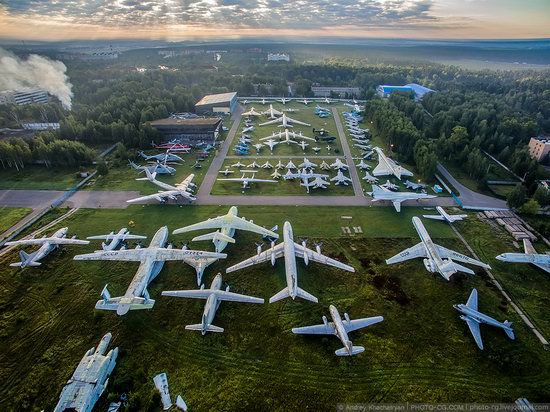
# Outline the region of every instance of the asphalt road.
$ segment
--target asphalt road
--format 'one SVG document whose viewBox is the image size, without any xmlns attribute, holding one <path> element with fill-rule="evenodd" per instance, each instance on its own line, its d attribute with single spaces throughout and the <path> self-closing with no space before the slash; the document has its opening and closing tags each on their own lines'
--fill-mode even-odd
<svg viewBox="0 0 550 412">
<path fill-rule="evenodd" d="M 36 209 L 48 207 L 57 199 L 61 197 L 65 192 L 61 191 L 39 190 L 0 190 L 0 206 L 9 207 L 24 207 Z"/>
</svg>

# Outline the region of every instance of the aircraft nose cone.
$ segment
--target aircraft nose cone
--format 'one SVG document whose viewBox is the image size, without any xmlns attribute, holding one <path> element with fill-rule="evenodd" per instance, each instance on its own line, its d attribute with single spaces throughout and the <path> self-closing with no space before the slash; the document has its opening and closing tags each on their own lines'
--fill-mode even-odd
<svg viewBox="0 0 550 412">
<path fill-rule="evenodd" d="M 130 309 L 130 305 L 128 304 L 120 304 L 117 308 L 117 315 L 121 316 L 126 314 L 128 313 Z"/>
</svg>

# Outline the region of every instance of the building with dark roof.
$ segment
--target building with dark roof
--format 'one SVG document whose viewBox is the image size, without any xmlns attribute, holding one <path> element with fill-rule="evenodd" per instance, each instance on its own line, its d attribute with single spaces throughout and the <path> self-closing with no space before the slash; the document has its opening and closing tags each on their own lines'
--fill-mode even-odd
<svg viewBox="0 0 550 412">
<path fill-rule="evenodd" d="M 211 118 L 189 118 L 185 119 L 177 118 L 170 118 L 155 120 L 150 122 L 151 126 L 161 133 L 166 141 L 174 141 L 183 144 L 195 145 L 199 143 L 214 144 L 219 136 L 222 125 L 222 119 L 215 117 Z"/>
<path fill-rule="evenodd" d="M 224 93 L 220 94 L 208 95 L 204 96 L 200 101 L 195 104 L 195 112 L 198 114 L 217 113 L 221 113 L 230 114 L 234 111 L 238 104 L 237 99 L 237 92 L 232 92 L 230 93 Z"/>
</svg>

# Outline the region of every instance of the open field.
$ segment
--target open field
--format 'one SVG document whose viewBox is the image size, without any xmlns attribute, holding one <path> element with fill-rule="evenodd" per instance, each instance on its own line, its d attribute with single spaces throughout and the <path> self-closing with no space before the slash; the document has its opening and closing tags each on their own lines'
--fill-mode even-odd
<svg viewBox="0 0 550 412">
<path fill-rule="evenodd" d="M 97 343 L 102 334 L 113 331 L 113 343 L 122 350 L 105 395 L 100 400 L 97 410 L 105 410 L 108 400 L 115 400 L 121 392 L 129 394 L 130 410 L 160 411 L 160 404 L 154 394 L 153 375 L 167 371 L 172 395 L 182 394 L 193 410 L 334 410 L 338 402 L 511 402 L 522 395 L 537 403 L 550 398 L 550 356 L 480 271 L 475 277 L 455 276 L 450 283 L 426 272 L 421 259 L 387 267 L 383 260 L 419 241 L 409 220 L 415 214 L 423 214 L 423 208 L 406 208 L 398 215 L 389 208 L 273 207 L 240 207 L 239 213 L 265 227 L 291 220 L 297 241 L 307 235 L 310 243 L 322 240 L 324 253 L 355 266 L 353 274 L 315 264 L 298 264 L 300 286 L 319 298 L 319 304 L 286 300 L 274 304 L 254 305 L 223 302 L 213 323 L 226 329 L 224 333 L 203 335 L 184 330 L 184 325 L 200 321 L 204 301 L 160 297 L 161 290 L 196 288 L 194 269 L 180 263 L 170 262 L 148 289 L 156 302 L 154 310 L 132 312 L 120 319 L 112 313 L 94 311 L 93 307 L 105 282 L 115 296 L 123 293 L 137 268 L 136 263 L 72 261 L 73 254 L 93 251 L 98 245 L 61 249 L 46 259 L 41 267 L 23 270 L 9 269 L 1 271 L 0 404 L 4 410 L 51 410 L 63 385 L 86 350 Z M 495 275 L 547 336 L 550 332 L 547 311 L 550 286 L 547 276 L 529 266 L 497 264 L 493 256 L 510 248 L 508 239 L 472 216 L 458 227 L 482 258 L 495 267 Z M 133 232 L 150 236 L 163 224 L 172 229 L 227 212 L 227 207 L 205 206 L 172 207 L 151 205 L 131 207 L 127 210 L 81 210 L 62 223 L 80 237 L 109 231 L 134 222 Z M 354 317 L 384 315 L 385 322 L 350 334 L 354 344 L 366 346 L 366 353 L 353 358 L 336 358 L 334 351 L 342 346 L 336 337 L 294 336 L 291 327 L 320 323 L 330 303 Z M 466 326 L 451 305 L 465 302 L 473 286 L 480 294 L 480 309 L 499 319 L 515 321 L 516 341 L 509 340 L 502 331 L 482 326 L 486 350 L 479 352 Z M 268 263 L 223 276 L 233 291 L 268 298 L 284 287 L 284 265 L 280 259 L 273 269 Z M 208 285 L 216 272 L 254 254 L 258 235 L 237 233 L 237 244 L 228 246 L 228 262 L 220 261 L 204 273 Z M 467 253 L 447 224 L 426 220 L 427 229 L 439 244 Z M 342 238 L 340 226 L 362 226 L 365 235 Z M 16 251 L 0 258 L 1 267 L 17 258 Z M 179 245 L 198 233 L 170 237 Z M 191 246 L 211 250 L 210 242 L 199 242 Z"/>
<path fill-rule="evenodd" d="M 82 179 L 77 177 L 78 167 L 66 169 L 57 167 L 47 168 L 44 166 L 30 165 L 19 171 L 11 169 L 0 170 L 0 189 L 27 189 L 50 190 L 67 190 L 78 184 Z"/>
<path fill-rule="evenodd" d="M 20 220 L 33 211 L 29 208 L 20 208 L 0 207 L 0 234 L 7 230 L 15 224 Z"/>
</svg>

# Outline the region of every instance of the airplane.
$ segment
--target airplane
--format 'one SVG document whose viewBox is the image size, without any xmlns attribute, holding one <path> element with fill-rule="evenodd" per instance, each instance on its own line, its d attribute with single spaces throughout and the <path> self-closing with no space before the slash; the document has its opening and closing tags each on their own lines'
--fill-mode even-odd
<svg viewBox="0 0 550 412">
<path fill-rule="evenodd" d="M 370 170 L 371 168 L 371 166 L 365 163 L 364 162 L 362 158 L 360 162 L 356 166 L 362 170 Z"/>
<path fill-rule="evenodd" d="M 349 168 L 347 164 L 343 163 L 338 157 L 335 162 L 330 165 L 333 169 L 335 169 L 342 170 L 340 169 L 346 170 Z"/>
<path fill-rule="evenodd" d="M 549 273 L 550 273 L 550 254 L 539 254 L 535 249 L 529 239 L 523 239 L 524 253 L 504 253 L 497 256 L 496 255 L 496 259 L 500 261 L 512 263 L 530 263 Z"/>
<path fill-rule="evenodd" d="M 318 136 L 314 139 L 317 141 L 326 142 L 330 143 L 335 141 L 336 139 L 336 137 L 334 136 Z"/>
<path fill-rule="evenodd" d="M 252 139 L 247 135 L 242 135 L 238 140 L 240 144 L 246 145 L 252 142 Z"/>
<path fill-rule="evenodd" d="M 41 260 L 55 250 L 61 245 L 85 245 L 91 243 L 87 240 L 79 240 L 74 237 L 69 239 L 67 236 L 68 228 L 64 227 L 54 232 L 50 237 L 34 238 L 6 242 L 4 246 L 29 245 L 40 245 L 39 249 L 29 254 L 23 251 L 19 252 L 21 262 L 11 263 L 10 267 L 19 267 L 23 268 L 28 267 L 35 267 L 41 265 L 40 259 Z"/>
<path fill-rule="evenodd" d="M 350 185 L 349 184 L 352 180 L 343 174 L 341 170 L 339 169 L 337 173 L 338 174 L 329 180 L 337 183 L 334 184 L 339 185 L 341 185 L 342 184 L 346 186 Z"/>
<path fill-rule="evenodd" d="M 358 143 L 354 143 L 355 147 L 360 148 L 358 149 L 364 150 L 366 151 L 370 149 L 372 147 L 369 145 L 365 145 Z"/>
<path fill-rule="evenodd" d="M 305 143 L 305 140 L 304 142 L 303 140 L 298 143 L 298 146 L 302 148 L 303 152 L 305 152 L 307 146 L 309 146 L 309 144 Z"/>
<path fill-rule="evenodd" d="M 253 170 L 239 170 L 242 174 L 241 178 L 218 178 L 217 181 L 242 182 L 242 189 L 246 189 L 249 188 L 251 183 L 277 183 L 277 180 L 263 179 L 254 178 L 257 171 Z M 247 176 L 246 173 L 252 173 L 251 177 Z"/>
<path fill-rule="evenodd" d="M 252 103 L 258 103 L 264 105 L 268 103 L 270 101 L 265 99 L 266 98 L 261 98 L 263 99 L 259 101 L 249 102 Z"/>
<path fill-rule="evenodd" d="M 253 163 L 248 165 L 247 167 L 255 169 L 253 168 L 259 168 L 261 167 L 254 159 Z"/>
<path fill-rule="evenodd" d="M 265 111 L 262 112 L 262 114 L 266 115 L 271 119 L 275 119 L 279 116 L 282 116 L 283 114 L 284 113 L 273 108 L 272 104 L 270 104 L 269 109 Z"/>
<path fill-rule="evenodd" d="M 152 147 L 156 149 L 160 149 L 167 150 L 174 152 L 183 151 L 181 152 L 187 153 L 191 150 L 190 146 L 186 144 L 177 143 L 175 140 L 166 143 L 156 144 L 153 142 L 151 142 Z"/>
<path fill-rule="evenodd" d="M 221 170 L 217 173 L 221 173 L 225 175 L 223 176 L 226 176 L 230 174 L 234 173 L 234 171 L 230 170 L 226 167 L 226 169 L 225 170 Z"/>
<path fill-rule="evenodd" d="M 73 260 L 98 260 L 136 262 L 140 262 L 138 269 L 127 290 L 123 296 L 112 298 L 106 284 L 101 293 L 102 299 L 95 304 L 95 309 L 116 311 L 119 316 L 126 314 L 129 310 L 148 309 L 153 307 L 155 301 L 150 298 L 147 287 L 162 270 L 165 261 L 177 261 L 190 256 L 217 258 L 226 258 L 226 254 L 193 250 L 172 249 L 170 244 L 167 248 L 168 229 L 165 225 L 155 233 L 148 247 L 113 251 L 98 251 L 88 254 L 76 255 Z"/>
<path fill-rule="evenodd" d="M 420 218 L 414 216 L 411 221 L 421 240 L 419 243 L 411 247 L 386 260 L 388 265 L 412 259 L 421 257 L 427 270 L 432 273 L 438 273 L 448 281 L 453 274 L 458 272 L 462 272 L 473 275 L 474 271 L 466 267 L 455 262 L 454 260 L 490 269 L 489 265 L 452 250 L 447 249 L 433 243 Z"/>
<path fill-rule="evenodd" d="M 271 135 L 260 139 L 260 141 L 268 140 L 267 141 L 277 138 L 281 139 L 278 143 L 285 143 L 289 144 L 292 143 L 300 145 L 297 141 L 290 139 L 293 138 L 298 138 L 304 140 L 316 141 L 315 139 L 310 137 L 305 136 L 301 133 L 292 132 L 287 129 L 278 133 L 274 133 Z"/>
<path fill-rule="evenodd" d="M 310 161 L 306 158 L 304 158 L 304 162 L 299 165 L 300 168 L 306 168 L 311 169 L 317 167 L 317 164 L 314 163 Z"/>
<path fill-rule="evenodd" d="M 422 193 L 410 192 L 393 192 L 385 188 L 378 185 L 372 185 L 372 191 L 367 193 L 373 197 L 373 202 L 382 200 L 382 201 L 386 200 L 391 201 L 396 211 L 400 213 L 401 207 L 401 202 L 408 200 L 415 200 L 435 198 L 437 196 Z"/>
<path fill-rule="evenodd" d="M 324 100 L 325 103 L 327 104 L 331 104 L 332 102 L 327 96 Z"/>
<path fill-rule="evenodd" d="M 114 231 L 109 232 L 111 234 L 103 235 L 90 236 L 85 239 L 92 240 L 104 240 L 110 243 L 102 242 L 102 250 L 106 251 L 111 250 L 115 250 L 119 244 L 128 240 L 139 240 L 146 239 L 146 236 L 136 235 L 131 234 L 127 228 L 122 228 L 115 235 Z"/>
<path fill-rule="evenodd" d="M 192 189 L 196 186 L 192 181 L 194 174 L 191 174 L 180 183 L 175 186 L 156 180 L 156 174 L 151 174 L 146 170 L 147 178 L 139 178 L 135 180 L 147 180 L 160 187 L 164 190 L 157 193 L 132 199 L 125 201 L 128 203 L 132 203 L 150 200 L 154 199 L 160 202 L 165 202 L 169 199 L 176 200 L 181 197 L 190 201 L 196 200 L 196 197 L 191 193 Z"/>
<path fill-rule="evenodd" d="M 388 180 L 383 184 L 379 186 L 381 187 L 392 191 L 396 191 L 399 189 L 398 185 L 397 185 L 393 183 Z"/>
<path fill-rule="evenodd" d="M 304 103 L 302 104 L 307 105 L 313 101 L 309 100 L 308 100 L 304 98 L 303 100 L 296 100 L 299 102 Z"/>
<path fill-rule="evenodd" d="M 376 183 L 378 183 L 378 178 L 377 178 L 373 176 L 367 171 L 366 173 L 365 171 L 365 175 L 362 179 L 367 181 L 367 182 L 371 184 Z"/>
<path fill-rule="evenodd" d="M 137 170 L 141 173 L 147 170 L 151 173 L 164 174 L 168 174 L 173 175 L 176 171 L 176 169 L 170 166 L 168 166 L 166 162 L 162 162 L 158 161 L 150 165 L 144 166 L 138 165 L 130 160 L 128 160 L 130 165 L 133 169 Z"/>
<path fill-rule="evenodd" d="M 256 111 L 253 106 L 249 111 L 242 113 L 242 116 L 261 116 L 261 113 Z"/>
<path fill-rule="evenodd" d="M 256 144 L 253 145 L 253 146 L 257 151 L 258 154 L 263 146 L 264 148 L 264 144 L 258 143 Z"/>
<path fill-rule="evenodd" d="M 297 283 L 298 278 L 296 262 L 296 257 L 303 258 L 306 265 L 313 261 L 332 266 L 351 272 L 355 271 L 353 267 L 341 263 L 322 254 L 321 253 L 320 245 L 316 245 L 316 251 L 307 248 L 304 240 L 301 245 L 294 242 L 293 235 L 293 231 L 290 222 L 286 221 L 283 227 L 283 242 L 276 245 L 272 242 L 270 249 L 263 251 L 252 257 L 228 268 L 225 272 L 229 273 L 257 264 L 269 261 L 274 266 L 277 258 L 284 256 L 287 287 L 286 287 L 271 298 L 268 302 L 273 303 L 290 296 L 293 300 L 297 297 L 317 303 L 318 299 L 299 287 Z"/>
<path fill-rule="evenodd" d="M 277 169 L 283 169 L 286 167 L 283 164 L 281 160 L 279 160 L 276 166 Z"/>
<path fill-rule="evenodd" d="M 314 173 L 303 168 L 301 171 L 299 169 L 296 173 L 292 173 L 289 168 L 287 173 L 283 176 L 284 180 L 299 179 L 303 181 L 300 184 L 301 186 L 306 187 L 307 193 L 309 193 L 309 189 L 314 185 L 309 182 L 309 179 L 314 178 L 326 179 L 330 176 L 327 175 Z M 325 181 L 324 183 L 329 183 Z"/>
<path fill-rule="evenodd" d="M 289 160 L 289 161 L 285 167 L 290 170 L 291 169 L 297 169 L 297 168 L 292 161 L 293 160 Z"/>
<path fill-rule="evenodd" d="M 459 317 L 466 322 L 475 341 L 480 350 L 484 350 L 482 338 L 480 332 L 480 324 L 487 324 L 496 327 L 502 328 L 506 334 L 510 339 L 515 340 L 515 336 L 512 327 L 512 322 L 505 320 L 504 322 L 500 322 L 493 318 L 479 311 L 478 310 L 478 291 L 474 288 L 471 293 L 466 304 L 456 304 L 452 306 L 463 315 Z"/>
<path fill-rule="evenodd" d="M 261 168 L 266 169 L 271 169 L 274 167 L 268 162 L 270 161 L 266 161 L 265 163 L 261 165 Z"/>
<path fill-rule="evenodd" d="M 319 118 L 328 118 L 330 114 L 327 112 L 320 112 L 318 115 Z"/>
<path fill-rule="evenodd" d="M 313 147 L 312 149 L 315 153 L 319 153 L 321 149 L 322 148 L 317 147 Z"/>
<path fill-rule="evenodd" d="M 178 234 L 185 233 L 197 230 L 210 229 L 219 229 L 212 233 L 195 237 L 192 241 L 210 240 L 214 243 L 216 252 L 222 252 L 229 243 L 235 243 L 233 237 L 236 230 L 244 230 L 260 234 L 263 236 L 269 236 L 276 239 L 280 236 L 278 234 L 253 223 L 253 221 L 248 221 L 243 217 L 238 217 L 238 208 L 232 205 L 227 214 L 191 225 L 174 230 L 173 235 Z"/>
<path fill-rule="evenodd" d="M 282 176 L 276 169 L 271 175 L 272 178 L 274 179 L 278 179 Z"/>
<path fill-rule="evenodd" d="M 314 110 L 315 114 L 325 113 L 329 114 L 330 113 L 330 109 L 321 107 L 322 106 L 317 105 Z"/>
<path fill-rule="evenodd" d="M 193 167 L 196 169 L 201 169 L 202 167 L 202 166 L 198 160 L 193 164 Z"/>
<path fill-rule="evenodd" d="M 286 103 L 291 101 L 291 99 L 288 99 L 283 97 L 283 98 L 278 99 L 276 100 L 280 102 L 284 105 L 286 105 Z"/>
<path fill-rule="evenodd" d="M 326 189 L 330 184 L 330 182 L 325 180 L 321 177 L 315 177 L 312 181 L 308 183 L 310 185 L 308 186 L 314 188 L 319 188 Z"/>
<path fill-rule="evenodd" d="M 408 180 L 406 181 L 405 182 L 405 186 L 410 189 L 415 190 L 423 189 L 427 186 L 425 184 L 417 183 Z"/>
<path fill-rule="evenodd" d="M 450 215 L 441 207 L 436 205 L 436 209 L 439 214 L 437 215 L 423 215 L 424 219 L 425 218 L 436 220 L 440 220 L 445 221 L 449 223 L 452 223 L 456 221 L 460 221 L 468 217 L 468 215 L 466 214 L 454 215 Z"/>
<path fill-rule="evenodd" d="M 366 160 L 371 160 L 372 156 L 374 153 L 375 152 L 371 150 L 369 151 L 363 151 L 362 154 L 362 158 Z"/>
<path fill-rule="evenodd" d="M 381 148 L 375 146 L 374 150 L 377 152 L 379 164 L 375 168 L 373 171 L 373 176 L 395 175 L 400 181 L 402 176 L 413 176 L 413 173 L 396 164 L 393 160 L 387 157 L 383 152 Z"/>
<path fill-rule="evenodd" d="M 319 167 L 323 170 L 327 171 L 331 169 L 328 163 L 325 163 L 327 162 L 323 160 Z"/>
<path fill-rule="evenodd" d="M 238 162 L 232 165 L 231 166 L 231 167 L 240 168 L 245 167 L 246 165 L 242 163 L 239 160 Z"/>
<path fill-rule="evenodd" d="M 282 142 L 278 141 L 276 141 L 272 139 L 268 139 L 263 143 L 269 147 L 271 152 L 273 152 L 273 148 L 278 144 Z"/>
<path fill-rule="evenodd" d="M 249 150 L 246 148 L 238 147 L 236 147 L 234 148 L 235 154 L 240 155 L 247 155 L 249 154 Z"/>
<path fill-rule="evenodd" d="M 332 149 L 330 145 L 327 145 L 326 148 L 328 152 L 331 152 Z"/>
<path fill-rule="evenodd" d="M 278 126 L 281 127 L 286 128 L 293 127 L 293 124 L 301 125 L 306 126 L 311 126 L 311 124 L 303 122 L 288 117 L 284 112 L 281 117 L 262 123 L 259 124 L 259 127 L 278 123 L 282 123 Z"/>
<path fill-rule="evenodd" d="M 344 345 L 344 347 L 335 351 L 336 356 L 351 356 L 364 352 L 365 348 L 362 346 L 353 346 L 352 341 L 348 338 L 348 333 L 383 321 L 385 319 L 381 316 L 378 316 L 366 318 L 351 320 L 348 314 L 344 313 L 344 321 L 341 317 L 335 306 L 329 305 L 329 311 L 332 321 L 328 321 L 326 316 L 322 316 L 323 324 L 296 328 L 291 329 L 294 334 L 309 334 L 334 335 L 338 337 Z"/>
<path fill-rule="evenodd" d="M 364 107 L 358 106 L 360 105 L 356 102 L 352 103 L 354 104 L 348 103 L 344 103 L 344 105 L 345 105 L 352 108 L 352 111 L 356 113 L 360 113 L 364 111 Z"/>
<path fill-rule="evenodd" d="M 222 301 L 227 301 L 251 303 L 260 304 L 264 304 L 264 299 L 235 293 L 229 291 L 229 286 L 224 290 L 222 290 L 222 276 L 218 273 L 212 282 L 209 289 L 205 289 L 203 284 L 199 290 L 189 290 L 163 291 L 162 296 L 202 299 L 207 300 L 203 312 L 201 323 L 192 325 L 186 325 L 184 329 L 189 330 L 200 331 L 203 336 L 208 332 L 216 332 L 221 333 L 225 329 L 212 324 L 217 310 Z"/>
<path fill-rule="evenodd" d="M 202 277 L 206 268 L 217 261 L 218 258 L 209 257 L 205 257 L 192 255 L 193 256 L 183 257 L 182 261 L 195 269 L 196 273 L 197 285 L 201 286 Z M 190 250 L 186 243 L 182 248 L 182 250 Z"/>
<path fill-rule="evenodd" d="M 246 134 L 246 133 L 254 131 L 255 127 L 253 126 L 247 126 L 246 128 L 245 126 L 241 132 L 241 134 Z"/>
<path fill-rule="evenodd" d="M 174 162 L 184 162 L 184 161 L 180 156 L 173 154 L 168 150 L 167 149 L 166 153 L 162 153 L 154 155 L 147 155 L 142 151 L 138 152 L 144 159 L 149 160 L 157 160 L 161 162 L 167 161 Z"/>
</svg>

